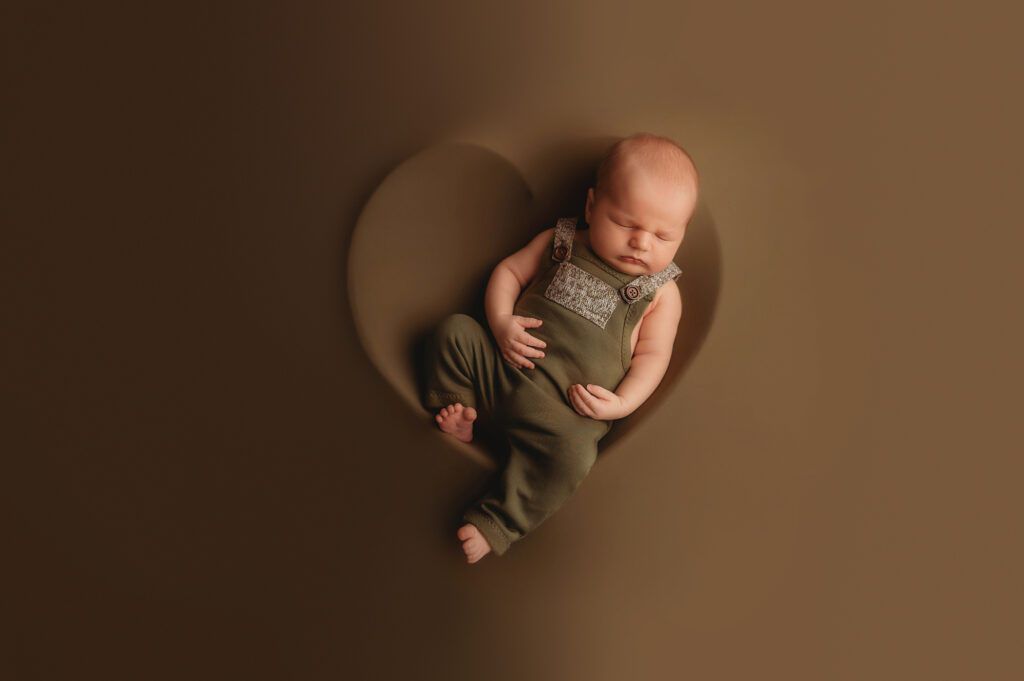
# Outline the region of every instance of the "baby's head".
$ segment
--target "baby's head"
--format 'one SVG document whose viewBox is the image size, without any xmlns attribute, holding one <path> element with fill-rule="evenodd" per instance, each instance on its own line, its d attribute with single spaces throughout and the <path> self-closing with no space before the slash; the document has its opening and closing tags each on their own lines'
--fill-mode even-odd
<svg viewBox="0 0 1024 681">
<path fill-rule="evenodd" d="M 602 260 L 615 269 L 626 274 L 640 275 L 659 272 L 671 263 L 683 239 L 687 225 L 696 208 L 699 180 L 695 165 L 685 150 L 670 139 L 640 132 L 621 141 L 611 147 L 599 165 L 595 187 L 588 191 L 585 214 L 589 228 L 591 248 Z"/>
</svg>

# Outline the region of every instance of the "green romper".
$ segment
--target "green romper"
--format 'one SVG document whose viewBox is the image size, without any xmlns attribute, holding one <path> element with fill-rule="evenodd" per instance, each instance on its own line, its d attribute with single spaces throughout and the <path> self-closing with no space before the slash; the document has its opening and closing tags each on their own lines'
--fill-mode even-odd
<svg viewBox="0 0 1024 681">
<path fill-rule="evenodd" d="M 615 271 L 575 237 L 577 218 L 559 219 L 552 244 L 548 247 L 533 281 L 522 292 L 513 311 L 517 315 L 542 319 L 544 324 L 527 331 L 546 343 L 545 356 L 534 360 L 535 369 L 519 369 L 504 360 L 491 334 L 472 317 L 457 313 L 444 320 L 427 343 L 423 406 L 433 411 L 456 402 L 484 410 L 508 437 L 508 463 L 495 483 L 462 517 L 480 530 L 498 556 L 504 553 L 512 543 L 542 523 L 570 497 L 595 462 L 598 442 L 611 429 L 611 423 L 579 415 L 568 400 L 568 388 L 574 384 L 596 384 L 614 391 L 629 369 L 631 358 L 631 333 L 660 286 L 681 273 L 674 262 L 658 273 L 637 277 Z"/>
</svg>

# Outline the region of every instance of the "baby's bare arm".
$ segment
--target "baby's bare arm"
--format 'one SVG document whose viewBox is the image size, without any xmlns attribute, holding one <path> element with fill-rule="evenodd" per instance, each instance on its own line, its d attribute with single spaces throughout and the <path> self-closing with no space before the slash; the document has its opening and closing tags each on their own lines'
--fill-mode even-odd
<svg viewBox="0 0 1024 681">
<path fill-rule="evenodd" d="M 525 328 L 535 328 L 541 325 L 541 321 L 514 315 L 513 310 L 520 294 L 537 273 L 542 255 L 553 238 L 554 227 L 541 233 L 526 246 L 503 260 L 496 266 L 489 280 L 485 296 L 485 310 L 490 328 L 506 360 L 520 368 L 534 368 L 534 364 L 527 357 L 540 358 L 544 356 L 538 348 L 545 348 L 545 343 L 526 332 Z"/>
<path fill-rule="evenodd" d="M 664 285 L 656 307 L 643 319 L 637 342 L 628 373 L 615 392 L 622 399 L 628 414 L 637 409 L 654 391 L 660 383 L 668 367 L 682 311 L 682 302 L 678 287 L 673 280 Z"/>
<path fill-rule="evenodd" d="M 576 411 L 583 415 L 602 420 L 613 420 L 623 418 L 637 409 L 654 391 L 666 372 L 672 352 L 675 337 L 682 311 L 682 302 L 678 287 L 673 280 L 661 287 L 656 303 L 652 303 L 651 311 L 642 319 L 637 342 L 628 372 L 614 393 L 598 385 L 575 385 L 570 388 L 569 398 Z"/>
</svg>

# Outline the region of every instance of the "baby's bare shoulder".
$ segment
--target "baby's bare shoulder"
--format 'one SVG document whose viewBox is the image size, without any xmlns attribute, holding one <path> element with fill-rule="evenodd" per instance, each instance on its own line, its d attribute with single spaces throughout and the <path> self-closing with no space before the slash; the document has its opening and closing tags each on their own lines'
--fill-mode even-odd
<svg viewBox="0 0 1024 681">
<path fill-rule="evenodd" d="M 532 279 L 539 268 L 541 259 L 546 249 L 553 239 L 555 228 L 550 228 L 535 236 L 526 246 L 507 257 L 500 264 L 511 270 L 522 286 Z"/>
<path fill-rule="evenodd" d="M 674 334 L 682 315 L 682 298 L 678 286 L 674 280 L 670 280 L 658 288 L 651 302 L 644 311 L 638 324 L 645 334 L 651 333 Z"/>
<path fill-rule="evenodd" d="M 555 230 L 556 228 L 552 227 L 541 232 L 533 238 L 526 248 L 534 249 L 542 253 L 548 245 L 553 242 Z"/>
<path fill-rule="evenodd" d="M 659 287 L 656 291 L 651 303 L 645 312 L 649 312 L 660 305 L 664 305 L 665 307 L 681 309 L 682 303 L 681 293 L 677 283 L 674 279 L 670 279 Z"/>
</svg>

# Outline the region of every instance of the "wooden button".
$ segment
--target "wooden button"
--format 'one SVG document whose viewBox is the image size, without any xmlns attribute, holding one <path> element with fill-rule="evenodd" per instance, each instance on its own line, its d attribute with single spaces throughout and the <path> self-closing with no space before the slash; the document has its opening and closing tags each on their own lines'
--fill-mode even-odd
<svg viewBox="0 0 1024 681">
<path fill-rule="evenodd" d="M 554 255 L 556 260 L 563 261 L 567 257 L 568 253 L 568 249 L 563 245 L 558 245 L 554 250 Z"/>
<path fill-rule="evenodd" d="M 624 292 L 625 296 L 629 301 L 633 301 L 637 300 L 640 296 L 640 290 L 638 286 L 634 285 L 630 285 L 625 288 Z"/>
</svg>

